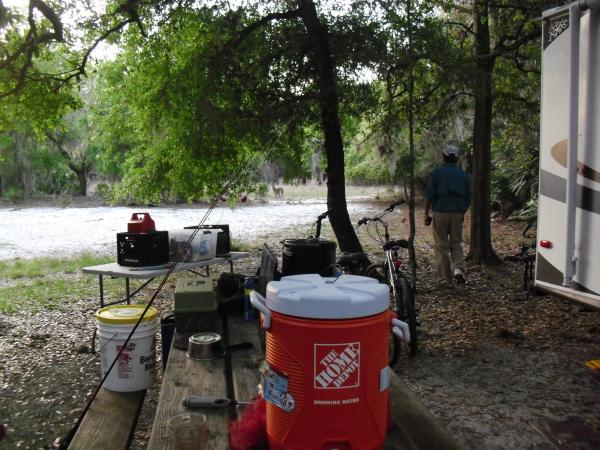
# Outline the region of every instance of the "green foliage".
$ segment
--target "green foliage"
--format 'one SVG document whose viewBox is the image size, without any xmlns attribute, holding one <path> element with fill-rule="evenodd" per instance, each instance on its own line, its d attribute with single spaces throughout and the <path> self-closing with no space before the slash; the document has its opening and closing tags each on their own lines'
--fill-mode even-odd
<svg viewBox="0 0 600 450">
<path fill-rule="evenodd" d="M 245 4 L 232 11 L 222 2 L 210 6 L 196 2 L 136 2 L 148 38 L 141 36 L 138 24 L 130 24 L 106 40 L 121 46 L 117 59 L 96 66 L 90 58 L 87 68 L 90 80 L 78 84 L 76 75 L 84 48 L 127 16 L 121 1 L 108 1 L 105 11 L 91 12 L 72 29 L 65 21 L 66 41 L 79 43 L 75 48 L 56 40 L 40 43 L 25 82 L 20 85 L 20 67 L 27 62 L 23 53 L 10 64 L 0 64 L 0 94 L 16 90 L 0 102 L 0 174 L 5 195 L 14 199 L 36 193 L 76 193 L 77 179 L 69 163 L 98 173 L 106 181 L 99 186 L 100 195 L 113 200 L 156 203 L 164 199 L 191 201 L 213 196 L 233 172 L 240 177 L 229 193 L 265 191 L 257 170 L 268 163 L 277 168 L 275 176 L 289 180 L 308 177 L 315 152 L 321 151 L 320 169 L 326 169 L 316 68 L 312 66 L 306 30 L 300 18 L 270 20 L 247 34 L 245 30 L 266 14 L 294 8 L 295 3 L 273 1 L 257 5 Z M 470 4 L 446 0 L 433 2 L 413 1 L 410 13 L 406 4 L 393 1 L 336 3 L 317 2 L 318 11 L 327 27 L 338 79 L 347 179 L 357 183 L 404 184 L 413 163 L 417 185 L 423 186 L 431 168 L 440 162 L 440 150 L 447 141 L 457 142 L 464 151 L 467 169 L 471 152 L 473 57 Z M 539 47 L 535 41 L 496 60 L 494 82 L 493 203 L 507 215 L 526 204 L 536 191 L 538 139 L 537 132 L 539 100 Z M 508 35 L 531 32 L 538 26 L 528 18 L 550 3 L 527 1 L 515 5 L 502 2 L 491 7 L 492 46 Z M 0 63 L 27 42 L 28 19 L 11 11 L 2 25 Z M 408 112 L 411 107 L 415 117 L 416 154 L 413 162 L 408 156 Z M 62 156 L 44 138 L 48 131 L 65 142 L 68 156 Z M 52 22 L 38 12 L 34 18 L 39 33 L 53 32 Z M 70 5 L 64 1 L 50 2 L 58 14 Z M 411 105 L 407 92 L 412 81 L 415 95 Z"/>
<path fill-rule="evenodd" d="M 388 162 L 379 157 L 373 149 L 366 149 L 362 153 L 359 147 L 353 147 L 346 150 L 346 176 L 349 181 L 356 184 L 390 184 L 392 180 L 390 173 Z"/>
<path fill-rule="evenodd" d="M 3 196 L 9 201 L 13 203 L 16 203 L 23 199 L 24 197 L 23 191 L 17 188 L 11 186 L 9 187 L 4 189 L 3 192 Z"/>
<path fill-rule="evenodd" d="M 51 47 L 40 47 L 32 57 L 32 65 L 26 74 L 26 79 L 22 78 L 19 65 L 24 63 L 23 55 L 10 63 L 0 64 L 0 126 L 0 133 L 11 131 L 17 122 L 27 121 L 37 135 L 43 135 L 44 131 L 55 126 L 63 115 L 79 107 L 80 103 L 73 83 L 62 83 L 54 77 L 47 76 L 48 73 L 68 71 L 69 50 L 65 44 L 58 44 Z M 4 45 L 7 52 L 12 52 L 24 44 L 26 36 L 22 26 L 26 19 L 17 15 L 17 19 L 4 29 L 4 34 L 0 36 L 0 45 Z M 47 22 L 41 21 L 42 28 L 36 31 L 40 34 L 47 26 Z M 6 57 L 6 53 L 1 56 Z"/>
<path fill-rule="evenodd" d="M 395 184 L 405 184 L 414 170 L 417 187 L 424 185 L 431 168 L 438 163 L 439 154 L 436 150 L 449 140 L 459 140 L 463 137 L 452 133 L 452 123 L 459 115 L 456 104 L 451 101 L 460 84 L 460 61 L 464 58 L 461 50 L 454 46 L 451 37 L 444 28 L 434 4 L 423 2 L 413 2 L 409 11 L 406 3 L 399 7 L 393 2 L 380 2 L 385 13 L 383 17 L 387 52 L 376 62 L 380 80 L 375 84 L 379 97 L 379 102 L 368 117 L 370 136 L 365 143 L 373 148 L 382 160 L 386 161 Z M 413 162 L 409 154 L 409 139 L 408 120 L 411 110 L 414 117 L 414 136 L 416 148 Z M 412 100 L 409 94 L 412 88 Z"/>
<path fill-rule="evenodd" d="M 3 195 L 11 201 L 15 201 L 38 193 L 57 194 L 68 194 L 76 192 L 76 177 L 70 170 L 63 157 L 51 148 L 48 143 L 38 138 L 28 122 L 18 122 L 10 133 L 0 134 L 0 178 L 2 179 Z"/>
<path fill-rule="evenodd" d="M 524 217 L 535 212 L 531 207 L 530 200 L 535 198 L 538 190 L 539 148 L 540 68 L 539 42 L 535 41 L 522 47 L 519 52 L 526 65 L 516 66 L 513 60 L 499 59 L 496 65 L 496 81 L 494 87 L 495 102 L 494 133 L 492 137 L 493 159 L 492 186 L 492 206 L 505 217 L 515 215 Z"/>
<path fill-rule="evenodd" d="M 320 123 L 314 87 L 305 80 L 312 70 L 305 55 L 305 31 L 297 22 L 272 21 L 238 42 L 241 30 L 259 18 L 251 7 L 235 13 L 206 8 L 173 8 L 157 30 L 143 43 L 135 32 L 127 35 L 125 50 L 116 61 L 101 68 L 100 96 L 102 100 L 95 119 L 104 131 L 96 136 L 100 151 L 98 162 L 102 173 L 124 178 L 114 191 L 121 199 L 131 197 L 139 201 L 157 202 L 163 198 L 193 200 L 212 195 L 233 172 L 238 175 L 237 185 L 229 187 L 231 192 L 249 190 L 256 181 L 254 174 L 261 153 L 264 161 L 277 161 L 283 169 L 283 178 L 290 179 L 309 176 L 309 156 L 321 147 Z M 355 111 L 360 106 L 354 94 L 369 91 L 351 80 L 349 70 L 342 80 L 347 89 L 343 111 Z M 350 51 L 344 50 L 341 65 L 349 62 Z M 357 33 L 366 33 L 369 27 L 363 27 Z"/>
<path fill-rule="evenodd" d="M 36 175 L 36 192 L 50 194 L 60 194 L 64 193 L 69 194 L 76 192 L 76 177 L 70 170 L 62 157 L 52 150 L 46 145 L 40 145 L 31 151 L 29 158 L 31 159 L 32 169 Z"/>
<path fill-rule="evenodd" d="M 513 213 L 508 219 L 514 220 L 527 221 L 536 220 L 538 213 L 538 199 L 535 194 L 534 197 L 527 201 L 523 206 L 523 207 Z"/>
<path fill-rule="evenodd" d="M 241 190 L 248 182 L 249 174 L 241 171 L 255 150 L 265 148 L 274 137 L 272 118 L 260 114 L 259 102 L 265 108 L 264 97 L 259 98 L 261 85 L 258 79 L 243 80 L 236 61 L 221 61 L 216 53 L 228 35 L 226 18 L 214 16 L 210 10 L 191 11 L 183 9 L 174 10 L 169 20 L 148 41 L 142 48 L 136 35 L 128 35 L 128 47 L 118 61 L 103 69 L 103 83 L 122 83 L 119 95 L 111 97 L 112 103 L 103 123 L 113 144 L 102 146 L 100 161 L 117 161 L 123 156 L 122 170 L 126 176 L 116 192 L 122 197 L 130 196 L 141 201 L 158 202 L 163 198 L 193 200 L 199 199 L 218 191 L 223 181 L 236 171 L 242 175 L 239 186 L 232 186 L 231 191 Z M 259 57 L 257 50 L 247 45 L 245 57 L 250 59 Z M 287 139 L 286 145 L 279 144 L 282 157 L 295 142 Z M 255 92 L 240 89 L 243 82 L 254 82 Z M 104 172 L 120 175 L 112 166 L 101 164 Z M 127 122 L 131 124 L 121 133 L 124 115 L 129 116 Z M 127 71 L 118 76 L 115 72 L 125 67 Z"/>
<path fill-rule="evenodd" d="M 110 186 L 107 184 L 102 182 L 97 184 L 96 190 L 97 188 L 97 193 L 101 198 L 106 200 L 110 198 Z"/>
<path fill-rule="evenodd" d="M 123 175 L 125 162 L 128 152 L 138 145 L 143 145 L 144 140 L 137 137 L 141 130 L 137 130 L 134 113 L 127 95 L 128 91 L 122 87 L 127 71 L 127 65 L 118 60 L 101 64 L 98 68 L 98 74 L 94 77 L 93 92 L 96 100 L 91 104 L 89 117 L 91 130 L 90 139 L 97 151 L 95 158 L 95 169 L 102 175 L 113 182 L 121 179 Z"/>
<path fill-rule="evenodd" d="M 353 132 L 353 136 L 345 147 L 346 149 L 345 161 L 346 165 L 346 178 L 353 183 L 360 184 L 390 184 L 394 181 L 395 169 L 394 164 L 387 155 L 381 153 L 375 141 L 376 135 L 370 130 L 371 124 L 366 120 L 351 127 L 346 128 Z"/>
</svg>

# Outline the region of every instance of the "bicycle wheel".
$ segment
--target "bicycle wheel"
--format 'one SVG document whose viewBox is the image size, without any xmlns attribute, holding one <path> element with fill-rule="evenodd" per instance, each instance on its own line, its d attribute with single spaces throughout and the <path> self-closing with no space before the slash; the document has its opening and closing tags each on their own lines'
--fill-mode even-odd
<svg viewBox="0 0 600 450">
<path fill-rule="evenodd" d="M 383 264 L 376 263 L 370 265 L 365 269 L 364 276 L 376 279 L 381 283 L 387 283 L 387 273 L 385 268 Z"/>
<path fill-rule="evenodd" d="M 411 284 L 403 277 L 399 277 L 399 289 L 396 290 L 396 302 L 398 318 L 408 324 L 410 335 L 410 343 L 408 343 L 408 355 L 412 357 L 417 353 L 418 344 L 417 321 L 413 294 Z"/>
<path fill-rule="evenodd" d="M 391 366 L 395 365 L 399 358 L 401 352 L 401 348 L 402 342 L 394 333 L 390 332 L 389 337 L 388 361 L 388 365 Z"/>
</svg>

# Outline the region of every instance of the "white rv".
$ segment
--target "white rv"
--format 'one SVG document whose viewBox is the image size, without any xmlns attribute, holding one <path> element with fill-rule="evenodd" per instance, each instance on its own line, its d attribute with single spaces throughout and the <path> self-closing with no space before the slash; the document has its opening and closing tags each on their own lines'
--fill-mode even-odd
<svg viewBox="0 0 600 450">
<path fill-rule="evenodd" d="M 600 0 L 580 0 L 565 6 L 546 11 L 543 16 L 540 176 L 535 285 L 537 289 L 600 308 Z"/>
</svg>

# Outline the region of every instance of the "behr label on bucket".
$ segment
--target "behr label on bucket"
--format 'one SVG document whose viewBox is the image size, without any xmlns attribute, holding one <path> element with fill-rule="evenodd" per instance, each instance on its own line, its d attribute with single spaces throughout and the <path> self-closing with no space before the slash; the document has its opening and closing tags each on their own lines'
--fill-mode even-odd
<svg viewBox="0 0 600 450">
<path fill-rule="evenodd" d="M 119 356 L 118 363 L 118 378 L 123 379 L 128 379 L 132 378 L 133 370 L 132 358 L 132 354 L 135 350 L 136 344 L 130 342 L 126 347 L 122 349 L 123 345 L 116 345 L 116 352 L 122 352 Z"/>
<path fill-rule="evenodd" d="M 334 344 L 314 344 L 314 389 L 334 389 L 355 388 L 360 386 L 360 342 L 350 342 L 352 343 Z"/>
</svg>

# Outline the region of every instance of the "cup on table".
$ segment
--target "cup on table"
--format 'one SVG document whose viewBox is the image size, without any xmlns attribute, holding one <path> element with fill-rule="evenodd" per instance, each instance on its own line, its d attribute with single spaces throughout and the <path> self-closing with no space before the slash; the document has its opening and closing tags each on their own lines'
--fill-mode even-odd
<svg viewBox="0 0 600 450">
<path fill-rule="evenodd" d="M 170 417 L 167 424 L 171 441 L 171 448 L 177 450 L 199 450 L 205 447 L 208 436 L 207 418 L 204 414 L 195 412 L 181 412 Z"/>
</svg>

